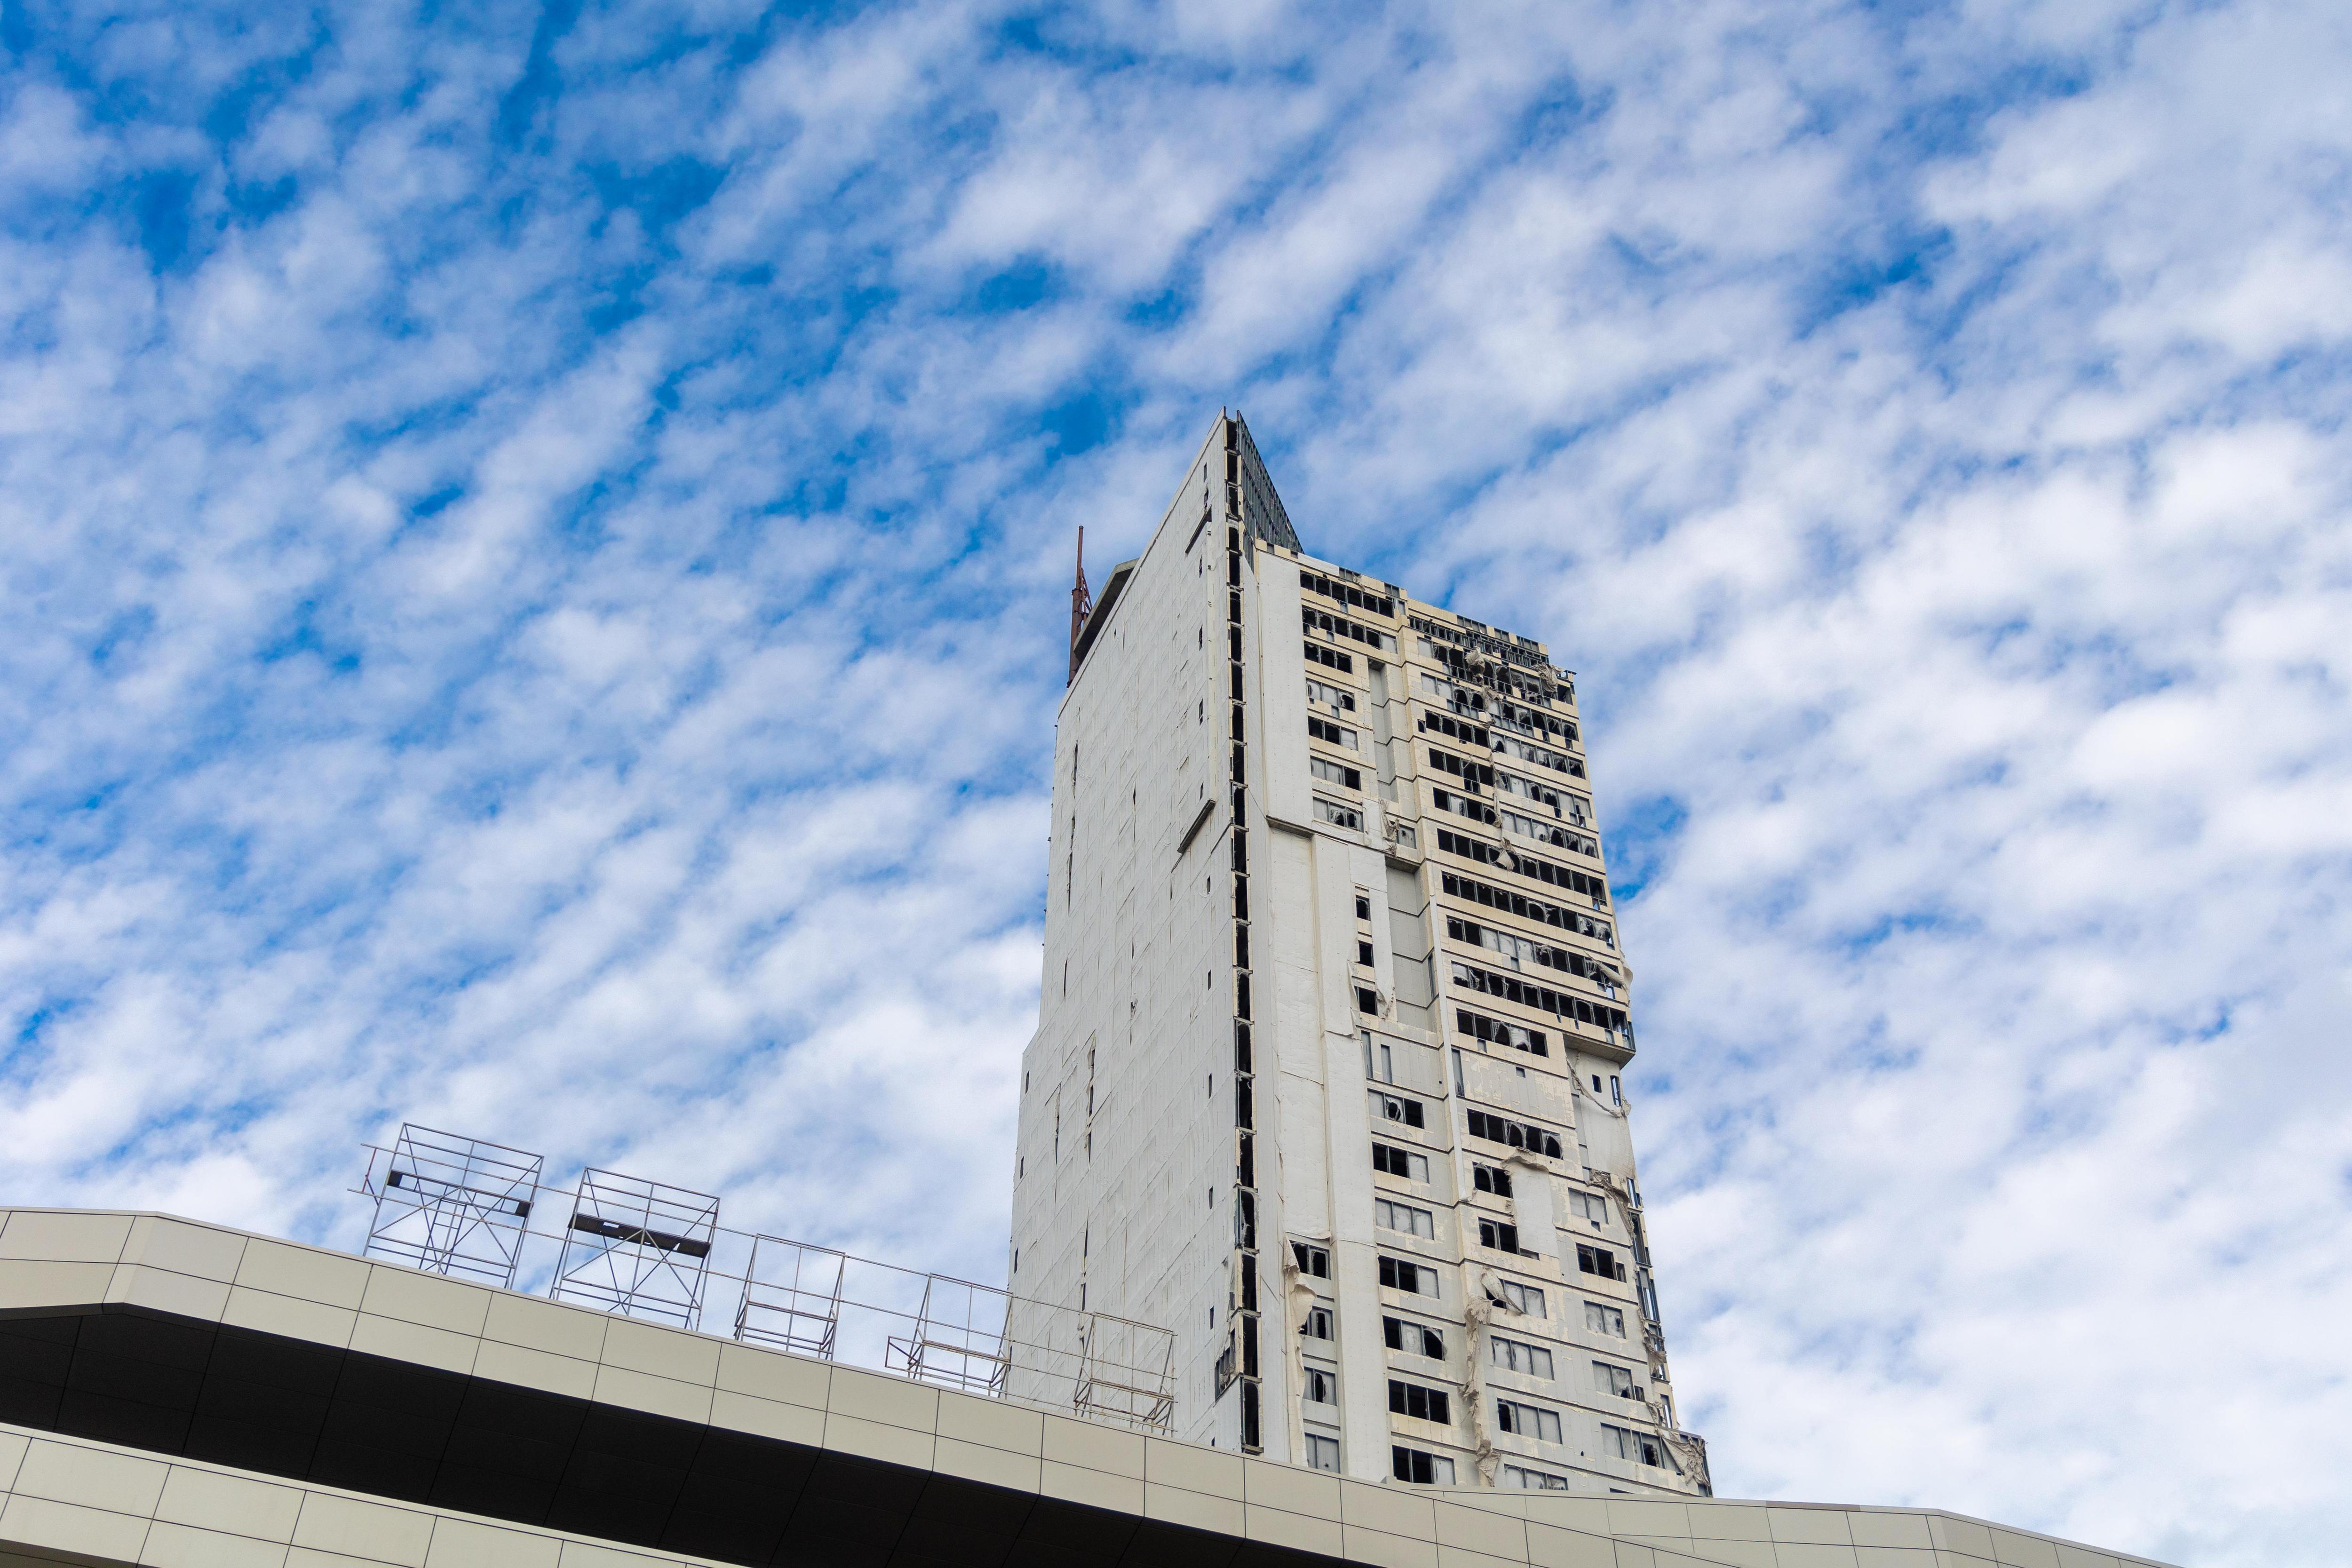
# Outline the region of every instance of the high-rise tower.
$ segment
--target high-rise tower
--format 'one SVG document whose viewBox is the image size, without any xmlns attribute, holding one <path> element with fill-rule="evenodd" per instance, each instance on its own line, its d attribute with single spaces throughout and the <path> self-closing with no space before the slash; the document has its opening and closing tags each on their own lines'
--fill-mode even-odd
<svg viewBox="0 0 2352 1568">
<path fill-rule="evenodd" d="M 1584 1491 L 1706 1491 L 1704 1445 L 1679 1429 L 1650 1271 L 1622 1076 L 1634 1049 L 1629 994 L 1584 763 L 1573 681 L 1536 642 L 1411 599 L 1402 589 L 1305 556 L 1244 423 L 1221 416 L 1141 556 L 1113 568 L 1077 629 L 1058 723 L 1041 1027 L 1024 1054 L 1011 1266 L 1016 1294 L 1163 1324 L 1178 1332 L 1177 1435 L 1364 1478 Z"/>
</svg>

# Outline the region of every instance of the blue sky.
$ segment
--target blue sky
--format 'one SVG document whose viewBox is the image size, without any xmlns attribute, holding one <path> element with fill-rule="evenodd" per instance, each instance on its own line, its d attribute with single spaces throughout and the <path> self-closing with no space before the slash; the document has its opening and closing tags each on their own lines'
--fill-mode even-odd
<svg viewBox="0 0 2352 1568">
<path fill-rule="evenodd" d="M 9 636 L 0 639 L 0 1179 L 13 1199 L 153 1206 L 355 1246 L 354 1147 L 411 1118 L 724 1193 L 732 1221 L 990 1277 L 1002 1273 L 1016 1054 L 1034 1020 L 1049 758 L 1073 529 L 1105 564 L 1138 542 L 1218 405 L 1244 408 L 1307 546 L 1545 640 L 1580 674 L 1643 1023 L 1639 1121 L 1679 1381 L 1727 1494 L 1944 1505 L 2200 1564 L 2336 1563 L 2352 1525 L 2352 1074 L 2344 1067 L 2352 941 L 2352 16 L 2331 5 L 1104 5 L 232 7 L 15 5 L 0 32 L 0 533 Z"/>
</svg>

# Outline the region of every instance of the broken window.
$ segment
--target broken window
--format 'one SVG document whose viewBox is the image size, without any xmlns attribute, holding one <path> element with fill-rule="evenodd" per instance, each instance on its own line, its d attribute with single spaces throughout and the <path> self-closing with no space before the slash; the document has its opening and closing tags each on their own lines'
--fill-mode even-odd
<svg viewBox="0 0 2352 1568">
<path fill-rule="evenodd" d="M 1320 820 L 1349 830 L 1360 832 L 1362 828 L 1362 818 L 1360 811 L 1353 807 L 1318 796 L 1313 797 L 1315 815 Z"/>
<path fill-rule="evenodd" d="M 1584 1303 L 1587 1330 L 1620 1338 L 1627 1337 L 1622 1310 L 1615 1307 L 1588 1300 Z"/>
<path fill-rule="evenodd" d="M 1628 1279 L 1623 1264 L 1610 1248 L 1580 1244 L 1577 1248 L 1579 1271 L 1622 1282 Z"/>
<path fill-rule="evenodd" d="M 1425 1155 L 1405 1149 L 1375 1142 L 1373 1145 L 1372 1162 L 1375 1171 L 1413 1182 L 1425 1183 L 1429 1180 L 1429 1164 Z"/>
<path fill-rule="evenodd" d="M 1304 1397 L 1309 1404 L 1336 1405 L 1336 1378 L 1330 1371 L 1309 1367 L 1305 1369 Z"/>
<path fill-rule="evenodd" d="M 1319 632 L 1334 637 L 1355 641 L 1377 651 L 1394 652 L 1396 647 L 1395 638 L 1389 634 L 1308 607 L 1302 607 L 1303 628 L 1309 634 Z"/>
<path fill-rule="evenodd" d="M 1595 1388 L 1600 1392 L 1622 1398 L 1639 1399 L 1643 1395 L 1632 1371 L 1622 1366 L 1595 1361 L 1591 1363 Z"/>
<path fill-rule="evenodd" d="M 1544 1293 L 1540 1288 L 1506 1279 L 1498 1282 L 1501 1303 L 1524 1315 L 1539 1319 L 1547 1317 Z"/>
<path fill-rule="evenodd" d="M 1386 596 L 1372 595 L 1317 573 L 1302 570 L 1299 580 L 1303 589 L 1381 616 L 1393 616 L 1395 613 L 1393 600 Z"/>
<path fill-rule="evenodd" d="M 1307 689 L 1309 702 L 1319 702 L 1338 711 L 1353 712 L 1356 707 L 1354 695 L 1349 690 L 1315 679 L 1310 676 L 1307 679 Z"/>
<path fill-rule="evenodd" d="M 1381 1287 L 1412 1294 L 1438 1296 L 1440 1292 L 1435 1268 L 1382 1255 L 1378 1260 L 1379 1283 Z"/>
<path fill-rule="evenodd" d="M 1487 748 L 1491 743 L 1488 731 L 1483 726 L 1441 714 L 1431 713 L 1422 716 L 1418 727 L 1422 731 L 1443 734 L 1468 745 Z"/>
<path fill-rule="evenodd" d="M 1330 1341 L 1334 1338 L 1332 1311 L 1328 1308 L 1316 1307 L 1308 1310 L 1300 1331 L 1304 1337 Z"/>
<path fill-rule="evenodd" d="M 1357 731 L 1345 726 L 1311 716 L 1307 719 L 1307 727 L 1310 737 L 1352 752 L 1360 751 Z"/>
<path fill-rule="evenodd" d="M 1489 1336 L 1490 1359 L 1496 1366 L 1531 1378 L 1549 1380 L 1554 1376 L 1552 1355 L 1549 1349 L 1500 1336 Z"/>
<path fill-rule="evenodd" d="M 1417 1128 L 1424 1127 L 1424 1108 L 1420 1102 L 1407 1098 L 1371 1091 L 1372 1109 L 1379 1119 Z"/>
<path fill-rule="evenodd" d="M 1504 1484 L 1528 1489 L 1549 1490 L 1565 1492 L 1573 1489 L 1569 1478 L 1508 1464 L 1502 1466 Z"/>
<path fill-rule="evenodd" d="M 1497 1401 L 1496 1408 L 1499 1430 L 1538 1441 L 1558 1444 L 1563 1440 L 1560 1416 L 1556 1411 L 1512 1401 Z"/>
<path fill-rule="evenodd" d="M 1353 674 L 1352 656 L 1309 642 L 1305 645 L 1305 656 L 1309 662 L 1317 663 L 1341 672 Z"/>
<path fill-rule="evenodd" d="M 1544 1032 L 1489 1018 L 1465 1009 L 1456 1009 L 1456 1020 L 1459 1032 L 1483 1043 L 1498 1044 L 1538 1057 L 1549 1057 L 1548 1037 Z"/>
<path fill-rule="evenodd" d="M 1460 757 L 1432 745 L 1428 749 L 1432 764 L 1438 770 L 1461 777 L 1467 781 L 1493 787 L 1495 784 L 1495 771 L 1491 766 Z"/>
<path fill-rule="evenodd" d="M 1452 965 L 1454 980 L 1463 987 L 1521 1005 L 1549 1013 L 1562 1021 L 1572 1019 L 1612 1033 L 1628 1028 L 1628 1016 L 1622 1009 L 1514 977 L 1487 971 L 1457 960 Z"/>
<path fill-rule="evenodd" d="M 1435 807 L 1491 826 L 1496 825 L 1497 818 L 1496 808 L 1477 800 L 1440 788 L 1433 788 L 1432 794 Z M 1445 833 L 1441 828 L 1441 839 Z"/>
<path fill-rule="evenodd" d="M 1483 1217 L 1478 1220 L 1479 1245 L 1487 1248 L 1517 1254 L 1520 1251 L 1517 1228 L 1514 1225 Z"/>
<path fill-rule="evenodd" d="M 1315 778 L 1351 790 L 1361 790 L 1360 770 L 1327 760 L 1319 756 L 1309 756 L 1309 772 Z M 1360 819 L 1354 826 L 1360 826 Z"/>
<path fill-rule="evenodd" d="M 1517 1148 L 1555 1159 L 1562 1158 L 1562 1144 L 1558 1134 L 1535 1126 L 1516 1121 L 1473 1109 L 1467 1112 L 1467 1129 L 1470 1136 Z"/>
<path fill-rule="evenodd" d="M 1441 875 L 1441 890 L 1449 896 L 1472 901 L 1529 920 L 1568 931 L 1581 931 L 1580 919 L 1574 911 L 1447 871 Z M 1606 902 L 1605 888 L 1598 878 L 1584 878 L 1583 873 L 1571 873 L 1586 882 L 1596 905 Z"/>
<path fill-rule="evenodd" d="M 1395 1479 L 1413 1484 L 1452 1486 L 1454 1482 L 1454 1467 L 1452 1458 L 1395 1445 L 1392 1448 L 1392 1474 Z"/>
<path fill-rule="evenodd" d="M 1369 968 L 1375 966 L 1374 950 L 1370 942 L 1360 940 L 1357 944 L 1357 956 L 1356 961 L 1359 965 Z"/>
<path fill-rule="evenodd" d="M 1651 1467 L 1670 1467 L 1679 1474 L 1681 1468 L 1673 1458 L 1665 1445 L 1655 1436 L 1602 1423 L 1601 1449 L 1604 1455 Z"/>
<path fill-rule="evenodd" d="M 1619 969 L 1571 950 L 1538 942 L 1507 931 L 1465 919 L 1448 916 L 1446 931 L 1450 939 L 1474 944 L 1507 957 L 1517 969 L 1532 963 L 1589 979 L 1612 998 L 1622 978 Z"/>
<path fill-rule="evenodd" d="M 1374 1199 L 1375 1226 L 1426 1239 L 1434 1239 L 1433 1215 L 1432 1211 L 1385 1199 Z"/>
<path fill-rule="evenodd" d="M 1441 1330 L 1407 1320 L 1385 1316 L 1382 1320 L 1384 1342 L 1389 1349 L 1431 1359 L 1443 1359 L 1445 1353 L 1444 1337 Z"/>
<path fill-rule="evenodd" d="M 1295 1241 L 1291 1244 L 1298 1269 L 1303 1274 L 1327 1279 L 1330 1277 L 1328 1250 L 1323 1247 L 1303 1242 Z"/>
<path fill-rule="evenodd" d="M 1403 1415 L 1414 1419 L 1450 1424 L 1450 1400 L 1446 1392 L 1393 1379 L 1388 1383 L 1390 1409 L 1395 1414 Z"/>
<path fill-rule="evenodd" d="M 1381 1012 L 1378 994 L 1373 989 L 1360 986 L 1355 988 L 1356 1005 L 1359 1011 L 1369 1016 L 1378 1016 Z"/>
<path fill-rule="evenodd" d="M 1575 776 L 1583 776 L 1584 771 L 1581 762 L 1560 752 L 1517 740 L 1507 736 L 1495 736 L 1492 742 L 1493 749 L 1523 761 Z"/>
<path fill-rule="evenodd" d="M 1512 1195 L 1511 1176 L 1507 1170 L 1473 1163 L 1474 1184 L 1476 1190 L 1507 1198 Z"/>
</svg>

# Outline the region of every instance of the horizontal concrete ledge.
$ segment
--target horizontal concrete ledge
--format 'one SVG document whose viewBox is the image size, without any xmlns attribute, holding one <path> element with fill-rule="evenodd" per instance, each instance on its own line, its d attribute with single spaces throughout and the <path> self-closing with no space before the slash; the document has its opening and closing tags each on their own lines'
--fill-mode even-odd
<svg viewBox="0 0 2352 1568">
<path fill-rule="evenodd" d="M 44 1319 L 187 1325 L 190 1333 L 230 1334 L 265 1378 L 337 1356 L 364 1367 L 411 1367 L 428 1384 L 648 1422 L 647 1432 L 707 1431 L 814 1456 L 877 1485 L 938 1489 L 977 1508 L 1072 1506 L 1150 1540 L 1181 1528 L 1189 1561 L 1391 1563 L 1423 1568 L 2162 1568 L 2143 1559 L 1934 1510 L 1735 1500 L 1601 1497 L 1373 1484 L 1084 1422 L 1036 1409 L 207 1225 L 143 1212 L 0 1209 L 0 1378 L 9 1386 L 44 1356 L 58 1379 L 75 1375 L 26 1332 Z M 497 1561 L 554 1564 L 748 1561 L 683 1555 L 210 1460 L 54 1431 L 56 1419 L 26 1422 L 21 1399 L 0 1415 L 0 1545 L 99 1562 L 331 1563 L 337 1558 L 439 1568 Z M 288 1540 L 247 1551 L 244 1515 L 181 1517 L 173 1500 L 207 1487 L 306 1518 L 311 1494 L 367 1503 L 341 1545 Z M 1123 1543 L 1116 1552 L 1079 1551 L 1067 1561 L 1136 1562 Z M 92 1389 L 103 1383 L 103 1350 L 92 1352 Z M 890 1550 L 940 1563 L 931 1546 Z"/>
</svg>

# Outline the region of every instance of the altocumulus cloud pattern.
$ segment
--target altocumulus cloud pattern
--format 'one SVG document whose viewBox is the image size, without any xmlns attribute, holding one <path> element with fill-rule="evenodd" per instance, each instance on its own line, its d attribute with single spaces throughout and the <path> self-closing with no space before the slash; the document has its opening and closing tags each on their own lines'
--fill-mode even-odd
<svg viewBox="0 0 2352 1568">
<path fill-rule="evenodd" d="M 725 1192 L 738 1221 L 999 1276 L 1017 1052 L 1034 1016 L 1047 781 L 1071 530 L 1084 521 L 1106 563 L 1137 542 L 1218 405 L 1246 409 L 1308 545 L 1545 639 L 1581 675 L 1644 1014 L 1642 1110 L 1677 1363 L 1728 1494 L 1941 1503 L 2201 1564 L 2336 1563 L 2352 1528 L 2352 1073 L 2345 1068 L 2352 858 L 2352 16 L 2341 4 L 1263 5 L 14 5 L 0 26 L 0 496 L 7 613 L 0 649 L 0 1179 L 12 1200 L 152 1205 L 352 1245 L 352 1145 L 407 1116 Z"/>
</svg>

